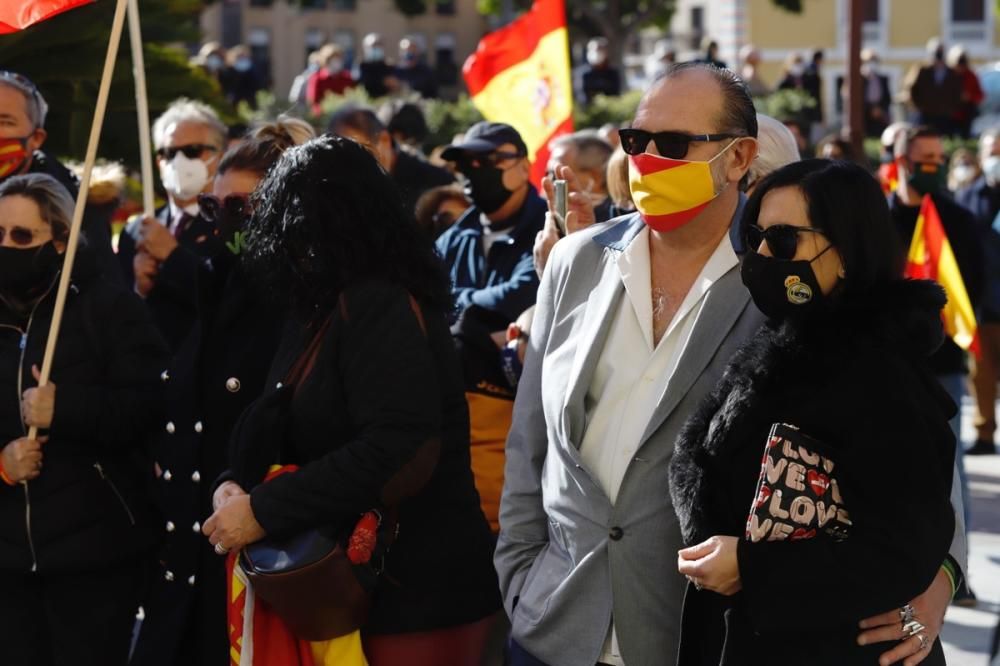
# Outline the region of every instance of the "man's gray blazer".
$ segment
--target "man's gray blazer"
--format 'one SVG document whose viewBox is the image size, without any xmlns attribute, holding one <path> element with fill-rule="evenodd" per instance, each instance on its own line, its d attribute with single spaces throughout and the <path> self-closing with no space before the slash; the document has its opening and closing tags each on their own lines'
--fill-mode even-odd
<svg viewBox="0 0 1000 666">
<path fill-rule="evenodd" d="M 519 385 L 506 453 L 505 482 L 500 511 L 501 530 L 495 557 L 505 607 L 512 622 L 512 637 L 526 650 L 551 666 L 585 666 L 597 662 L 613 614 L 623 658 L 628 666 L 661 666 L 675 662 L 685 581 L 676 571 L 677 551 L 683 546 L 668 489 L 668 467 L 677 433 L 703 397 L 713 389 L 734 352 L 764 321 L 741 281 L 738 266 L 730 270 L 711 286 L 686 350 L 624 475 L 615 506 L 587 469 L 579 450 L 586 426 L 586 394 L 624 289 L 616 260 L 643 227 L 638 214 L 568 236 L 554 247 L 541 282 L 525 366 Z"/>
</svg>

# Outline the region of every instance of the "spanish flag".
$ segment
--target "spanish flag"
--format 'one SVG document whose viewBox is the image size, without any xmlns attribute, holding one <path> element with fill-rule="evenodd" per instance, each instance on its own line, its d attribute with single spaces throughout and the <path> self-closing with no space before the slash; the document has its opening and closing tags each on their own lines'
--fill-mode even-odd
<svg viewBox="0 0 1000 666">
<path fill-rule="evenodd" d="M 566 17 L 564 0 L 536 0 L 528 12 L 502 29 L 490 33 L 481 39 L 476 51 L 467 59 L 463 67 L 463 75 L 474 104 L 487 120 L 509 123 L 520 133 L 528 149 L 528 158 L 532 163 L 532 180 L 536 185 L 540 183 L 548 161 L 548 142 L 560 134 L 572 132 L 572 88 Z"/>
<path fill-rule="evenodd" d="M 930 195 L 924 195 L 908 255 L 905 276 L 914 279 L 927 279 L 936 281 L 944 288 L 947 298 L 942 314 L 945 330 L 957 345 L 978 355 L 977 325 L 973 309 L 956 260 L 938 212 Z"/>
<path fill-rule="evenodd" d="M 0 0 L 0 34 L 15 32 L 21 30 L 65 11 L 93 2 L 95 0 Z"/>
</svg>

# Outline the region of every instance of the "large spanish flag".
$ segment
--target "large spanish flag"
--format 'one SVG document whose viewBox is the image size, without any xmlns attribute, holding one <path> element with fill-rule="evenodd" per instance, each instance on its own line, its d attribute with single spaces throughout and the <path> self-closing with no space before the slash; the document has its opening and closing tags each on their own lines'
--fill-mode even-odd
<svg viewBox="0 0 1000 666">
<path fill-rule="evenodd" d="M 21 30 L 65 11 L 93 2 L 95 0 L 0 0 L 0 34 L 15 32 Z"/>
<path fill-rule="evenodd" d="M 910 278 L 936 280 L 946 291 L 947 302 L 942 312 L 945 330 L 957 345 L 978 355 L 977 323 L 968 293 L 938 212 L 930 195 L 924 195 L 908 255 L 905 275 Z"/>
<path fill-rule="evenodd" d="M 476 50 L 463 65 L 463 75 L 473 102 L 487 120 L 508 123 L 519 131 L 528 149 L 528 157 L 532 164 L 532 180 L 537 185 L 546 171 L 549 141 L 557 135 L 572 132 L 572 85 L 565 6 L 564 0 L 536 0 L 528 12 L 508 25 L 483 37 Z"/>
</svg>

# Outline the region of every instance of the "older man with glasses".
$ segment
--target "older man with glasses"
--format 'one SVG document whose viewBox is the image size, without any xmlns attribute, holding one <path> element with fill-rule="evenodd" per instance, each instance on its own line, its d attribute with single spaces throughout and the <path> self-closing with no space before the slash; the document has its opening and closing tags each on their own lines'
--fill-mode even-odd
<svg viewBox="0 0 1000 666">
<path fill-rule="evenodd" d="M 545 201 L 538 196 L 530 182 L 530 166 L 524 141 L 514 128 L 506 124 L 482 121 L 472 126 L 461 142 L 453 144 L 443 151 L 442 158 L 455 164 L 465 181 L 465 193 L 474 203 L 455 224 L 437 240 L 437 249 L 450 273 L 456 305 L 460 311 L 474 304 L 501 313 L 512 322 L 535 302 L 538 280 L 533 264 L 532 249 L 536 234 L 542 229 L 547 208 Z"/>
<path fill-rule="evenodd" d="M 0 69 L 0 183 L 12 176 L 29 173 L 41 173 L 50 175 L 63 185 L 75 201 L 80 186 L 77 177 L 57 160 L 43 151 L 42 147 L 47 138 L 45 124 L 49 108 L 41 92 L 32 81 L 20 73 Z M 117 198 L 113 201 L 89 201 L 84 211 L 82 230 L 94 257 L 107 278 L 117 280 L 118 276 L 111 244 L 111 217 Z"/>
<path fill-rule="evenodd" d="M 179 98 L 153 124 L 153 137 L 161 180 L 167 195 L 167 205 L 159 210 L 154 218 L 137 219 L 131 222 L 119 239 L 118 258 L 127 283 L 145 300 L 160 331 L 174 351 L 188 332 L 196 317 L 196 281 L 199 265 L 223 248 L 213 224 L 202 215 L 198 201 L 199 194 L 211 191 L 213 178 L 225 147 L 227 129 L 212 109 L 203 103 Z"/>
</svg>

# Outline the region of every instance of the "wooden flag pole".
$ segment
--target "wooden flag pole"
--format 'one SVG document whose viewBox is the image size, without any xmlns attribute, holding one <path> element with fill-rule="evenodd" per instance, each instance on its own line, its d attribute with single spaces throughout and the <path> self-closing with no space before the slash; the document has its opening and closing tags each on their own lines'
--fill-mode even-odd
<svg viewBox="0 0 1000 666">
<path fill-rule="evenodd" d="M 120 44 L 128 0 L 117 0 L 107 52 L 88 144 L 79 190 L 76 201 L 72 223 L 63 262 L 50 329 L 48 335 L 38 386 L 45 386 L 48 382 L 59 333 L 68 290 L 70 284 L 84 210 L 87 199 L 112 80 L 114 66 Z M 28 439 L 36 439 L 38 427 L 30 427 Z"/>
<path fill-rule="evenodd" d="M 152 152 L 147 90 L 142 43 L 138 0 L 128 0 L 128 20 L 134 79 L 139 136 L 141 174 L 143 195 L 143 216 L 148 217 L 154 216 Z"/>
</svg>

